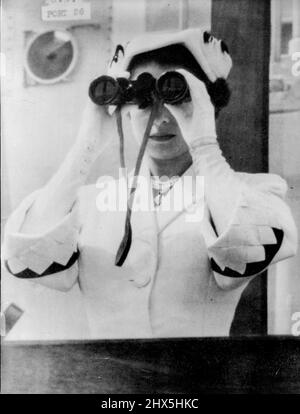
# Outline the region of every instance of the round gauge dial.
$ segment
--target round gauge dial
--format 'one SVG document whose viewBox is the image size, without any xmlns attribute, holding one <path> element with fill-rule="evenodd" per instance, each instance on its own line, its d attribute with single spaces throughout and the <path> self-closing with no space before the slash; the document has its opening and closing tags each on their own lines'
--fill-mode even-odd
<svg viewBox="0 0 300 414">
<path fill-rule="evenodd" d="M 54 83 L 59 81 L 66 77 L 71 71 L 76 63 L 77 55 L 77 48 L 74 39 L 71 34 L 65 31 L 47 31 L 32 38 L 28 45 L 26 53 L 26 69 L 30 76 L 39 83 Z"/>
</svg>

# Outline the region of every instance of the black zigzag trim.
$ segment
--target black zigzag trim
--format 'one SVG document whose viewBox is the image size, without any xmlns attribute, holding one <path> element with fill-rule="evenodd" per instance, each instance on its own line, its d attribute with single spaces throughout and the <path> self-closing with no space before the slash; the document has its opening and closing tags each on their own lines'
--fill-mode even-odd
<svg viewBox="0 0 300 414">
<path fill-rule="evenodd" d="M 236 278 L 237 277 L 246 277 L 254 275 L 260 273 L 267 268 L 280 248 L 282 243 L 284 234 L 283 230 L 275 228 L 272 228 L 276 238 L 277 244 L 269 244 L 263 245 L 265 252 L 265 259 L 264 261 L 248 263 L 245 271 L 243 275 L 227 267 L 222 271 L 213 258 L 210 260 L 213 271 L 225 276 Z"/>
<path fill-rule="evenodd" d="M 73 253 L 68 262 L 66 265 L 62 265 L 58 263 L 54 262 L 41 274 L 37 274 L 37 273 L 28 268 L 18 273 L 13 273 L 10 268 L 6 259 L 5 264 L 5 265 L 7 269 L 10 273 L 16 277 L 24 279 L 34 278 L 38 278 L 49 275 L 64 271 L 71 267 L 76 261 L 78 258 L 80 254 L 79 250 L 77 250 L 77 251 Z"/>
</svg>

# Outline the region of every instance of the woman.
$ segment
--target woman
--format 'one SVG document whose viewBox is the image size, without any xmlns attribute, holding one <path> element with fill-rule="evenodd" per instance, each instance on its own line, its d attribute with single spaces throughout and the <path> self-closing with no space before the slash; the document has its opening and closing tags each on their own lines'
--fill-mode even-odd
<svg viewBox="0 0 300 414">
<path fill-rule="evenodd" d="M 125 51 L 119 46 L 108 71 L 111 76 L 137 78 L 142 72 L 147 72 L 157 79 L 166 71 L 178 71 L 186 78 L 192 101 L 176 105 L 157 103 L 159 111 L 151 129 L 139 180 L 143 179 L 135 194 L 136 203 L 141 192 L 148 192 L 152 208 L 143 211 L 132 208 L 131 222 L 132 234 L 131 246 L 123 266 L 115 266 L 115 259 L 124 231 L 125 211 L 120 209 L 116 211 L 101 209 L 103 185 L 84 186 L 90 168 L 109 141 L 115 122 L 105 109 L 89 102 L 76 142 L 57 173 L 44 188 L 28 197 L 13 214 L 7 225 L 4 256 L 8 270 L 17 277 L 27 278 L 60 290 L 68 290 L 78 282 L 85 301 L 92 337 L 113 338 L 228 335 L 236 306 L 243 290 L 249 281 L 273 263 L 295 254 L 297 243 L 297 232 L 289 209 L 282 199 L 286 191 L 286 183 L 276 175 L 235 173 L 222 156 L 216 139 L 215 116 L 228 101 L 229 93 L 225 80 L 232 65 L 226 45 L 198 28 L 171 34 L 162 33 L 148 34 L 131 42 Z M 192 220 L 190 206 L 183 203 L 180 208 L 163 208 L 187 176 L 194 179 L 204 176 L 204 196 L 192 201 L 194 215 Z M 145 131 L 152 108 L 126 104 L 122 109 L 130 118 L 134 135 L 140 143 Z M 161 183 L 163 176 L 170 179 Z"/>
</svg>

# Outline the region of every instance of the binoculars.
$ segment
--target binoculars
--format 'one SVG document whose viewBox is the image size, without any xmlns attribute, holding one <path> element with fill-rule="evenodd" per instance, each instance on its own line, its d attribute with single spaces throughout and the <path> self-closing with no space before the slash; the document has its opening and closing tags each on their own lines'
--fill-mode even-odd
<svg viewBox="0 0 300 414">
<path fill-rule="evenodd" d="M 119 78 L 115 79 L 108 76 L 100 76 L 91 83 L 89 89 L 89 97 L 96 105 L 113 105 L 120 106 L 126 104 L 136 104 L 142 109 L 153 104 L 155 100 L 160 100 L 168 104 L 179 104 L 185 101 L 190 101 L 190 96 L 189 89 L 186 81 L 184 77 L 181 73 L 174 71 L 169 71 L 162 74 L 157 80 L 149 73 L 145 72 L 140 74 L 136 80 L 129 80 L 125 78 Z"/>
</svg>

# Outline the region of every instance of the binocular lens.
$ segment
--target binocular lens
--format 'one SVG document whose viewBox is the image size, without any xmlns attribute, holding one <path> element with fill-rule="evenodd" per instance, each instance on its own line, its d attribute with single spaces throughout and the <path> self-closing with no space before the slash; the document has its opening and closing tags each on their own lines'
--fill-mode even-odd
<svg viewBox="0 0 300 414">
<path fill-rule="evenodd" d="M 165 73 L 156 80 L 151 74 L 146 72 L 139 75 L 138 80 L 130 80 L 123 78 L 119 78 L 115 79 L 108 76 L 102 76 L 94 80 L 91 84 L 89 90 L 89 95 L 92 101 L 98 105 L 122 105 L 126 103 L 131 103 L 138 104 L 142 109 L 153 104 L 153 99 L 160 99 L 169 104 L 174 104 L 182 102 L 190 97 L 187 83 L 184 77 L 181 73 L 174 71 L 170 71 Z"/>
<path fill-rule="evenodd" d="M 157 84 L 157 88 L 161 97 L 165 103 L 173 104 L 183 100 L 187 96 L 188 92 L 188 86 L 185 79 L 183 75 L 177 72 L 173 71 L 172 72 L 168 72 L 163 75 L 158 79 Z"/>
<path fill-rule="evenodd" d="M 95 104 L 102 105 L 107 105 L 111 103 L 116 97 L 118 95 L 119 87 L 118 83 L 112 78 L 108 76 L 101 76 L 93 81 L 90 86 L 89 91 L 89 95 L 91 99 Z"/>
</svg>

